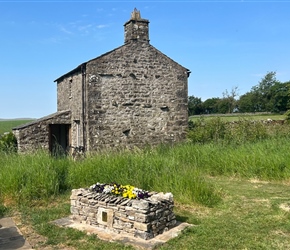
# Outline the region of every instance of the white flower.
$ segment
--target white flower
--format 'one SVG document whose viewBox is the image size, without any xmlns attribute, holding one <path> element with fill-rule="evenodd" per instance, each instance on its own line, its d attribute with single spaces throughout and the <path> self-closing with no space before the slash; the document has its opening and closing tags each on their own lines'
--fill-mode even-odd
<svg viewBox="0 0 290 250">
<path fill-rule="evenodd" d="M 104 187 L 103 193 L 107 193 L 105 194 L 110 193 L 111 193 L 114 188 L 113 186 L 107 185 Z"/>
</svg>

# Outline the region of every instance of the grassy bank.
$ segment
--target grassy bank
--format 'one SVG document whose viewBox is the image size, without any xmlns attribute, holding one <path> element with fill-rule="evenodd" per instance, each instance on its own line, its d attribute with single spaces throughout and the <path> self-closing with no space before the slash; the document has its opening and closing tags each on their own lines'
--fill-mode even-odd
<svg viewBox="0 0 290 250">
<path fill-rule="evenodd" d="M 49 222 L 67 216 L 71 213 L 69 198 L 71 189 L 89 186 L 97 182 L 115 182 L 134 185 L 142 189 L 173 193 L 175 202 L 175 212 L 179 221 L 183 221 L 196 225 L 185 231 L 182 235 L 160 247 L 160 249 L 290 249 L 290 203 L 289 199 L 290 185 L 290 158 L 289 154 L 290 142 L 290 125 L 254 123 L 248 121 L 236 123 L 230 129 L 220 120 L 216 119 L 209 122 L 197 122 L 193 127 L 187 142 L 173 147 L 162 145 L 156 148 L 149 148 L 142 150 L 88 154 L 86 158 L 76 162 L 68 158 L 53 158 L 44 152 L 30 154 L 0 153 L 0 216 L 7 215 L 13 216 L 19 221 L 21 229 L 36 249 L 133 249 L 122 244 L 102 242 L 97 238 L 72 229 L 59 228 Z"/>
<path fill-rule="evenodd" d="M 269 119 L 276 120 L 283 120 L 285 119 L 285 115 L 281 114 L 274 114 L 268 113 L 264 114 L 248 113 L 235 113 L 231 114 L 218 114 L 202 115 L 198 115 L 190 116 L 189 119 L 193 121 L 196 121 L 200 119 L 201 118 L 208 120 L 212 119 L 213 118 L 218 117 L 222 118 L 223 121 L 231 122 L 233 121 L 237 121 L 241 119 L 254 120 L 258 121 L 259 120 L 265 120 Z"/>
</svg>

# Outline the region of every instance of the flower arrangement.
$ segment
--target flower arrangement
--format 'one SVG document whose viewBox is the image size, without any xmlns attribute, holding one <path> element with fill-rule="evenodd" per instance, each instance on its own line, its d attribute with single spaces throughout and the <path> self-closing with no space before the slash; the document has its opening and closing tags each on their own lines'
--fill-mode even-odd
<svg viewBox="0 0 290 250">
<path fill-rule="evenodd" d="M 89 190 L 92 191 L 99 193 L 110 194 L 118 196 L 121 196 L 125 198 L 134 199 L 142 199 L 150 197 L 150 196 L 149 192 L 138 188 L 131 185 L 121 185 L 116 183 L 108 184 L 97 183 L 91 186 L 90 186 Z"/>
</svg>

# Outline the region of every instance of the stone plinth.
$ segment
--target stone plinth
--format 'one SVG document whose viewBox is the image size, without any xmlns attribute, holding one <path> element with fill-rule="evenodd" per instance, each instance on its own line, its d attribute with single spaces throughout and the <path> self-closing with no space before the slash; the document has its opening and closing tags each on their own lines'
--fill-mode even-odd
<svg viewBox="0 0 290 250">
<path fill-rule="evenodd" d="M 112 195 L 92 192 L 87 189 L 72 189 L 71 202 L 71 209 L 72 217 L 75 221 L 104 229 L 106 229 L 115 233 L 126 233 L 132 236 L 146 240 L 151 239 L 160 234 L 167 231 L 176 225 L 175 215 L 173 212 L 174 203 L 172 193 L 156 193 L 145 199 L 130 199 Z"/>
</svg>

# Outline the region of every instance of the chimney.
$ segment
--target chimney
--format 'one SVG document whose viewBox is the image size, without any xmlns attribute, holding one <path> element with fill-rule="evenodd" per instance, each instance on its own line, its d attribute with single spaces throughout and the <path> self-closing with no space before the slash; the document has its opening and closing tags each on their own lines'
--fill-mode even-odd
<svg viewBox="0 0 290 250">
<path fill-rule="evenodd" d="M 149 43 L 149 21 L 146 19 L 142 19 L 139 11 L 135 8 L 133 12 L 131 14 L 131 19 L 124 24 L 125 30 L 125 44 L 126 44 L 132 41 L 136 41 L 145 42 Z"/>
</svg>

